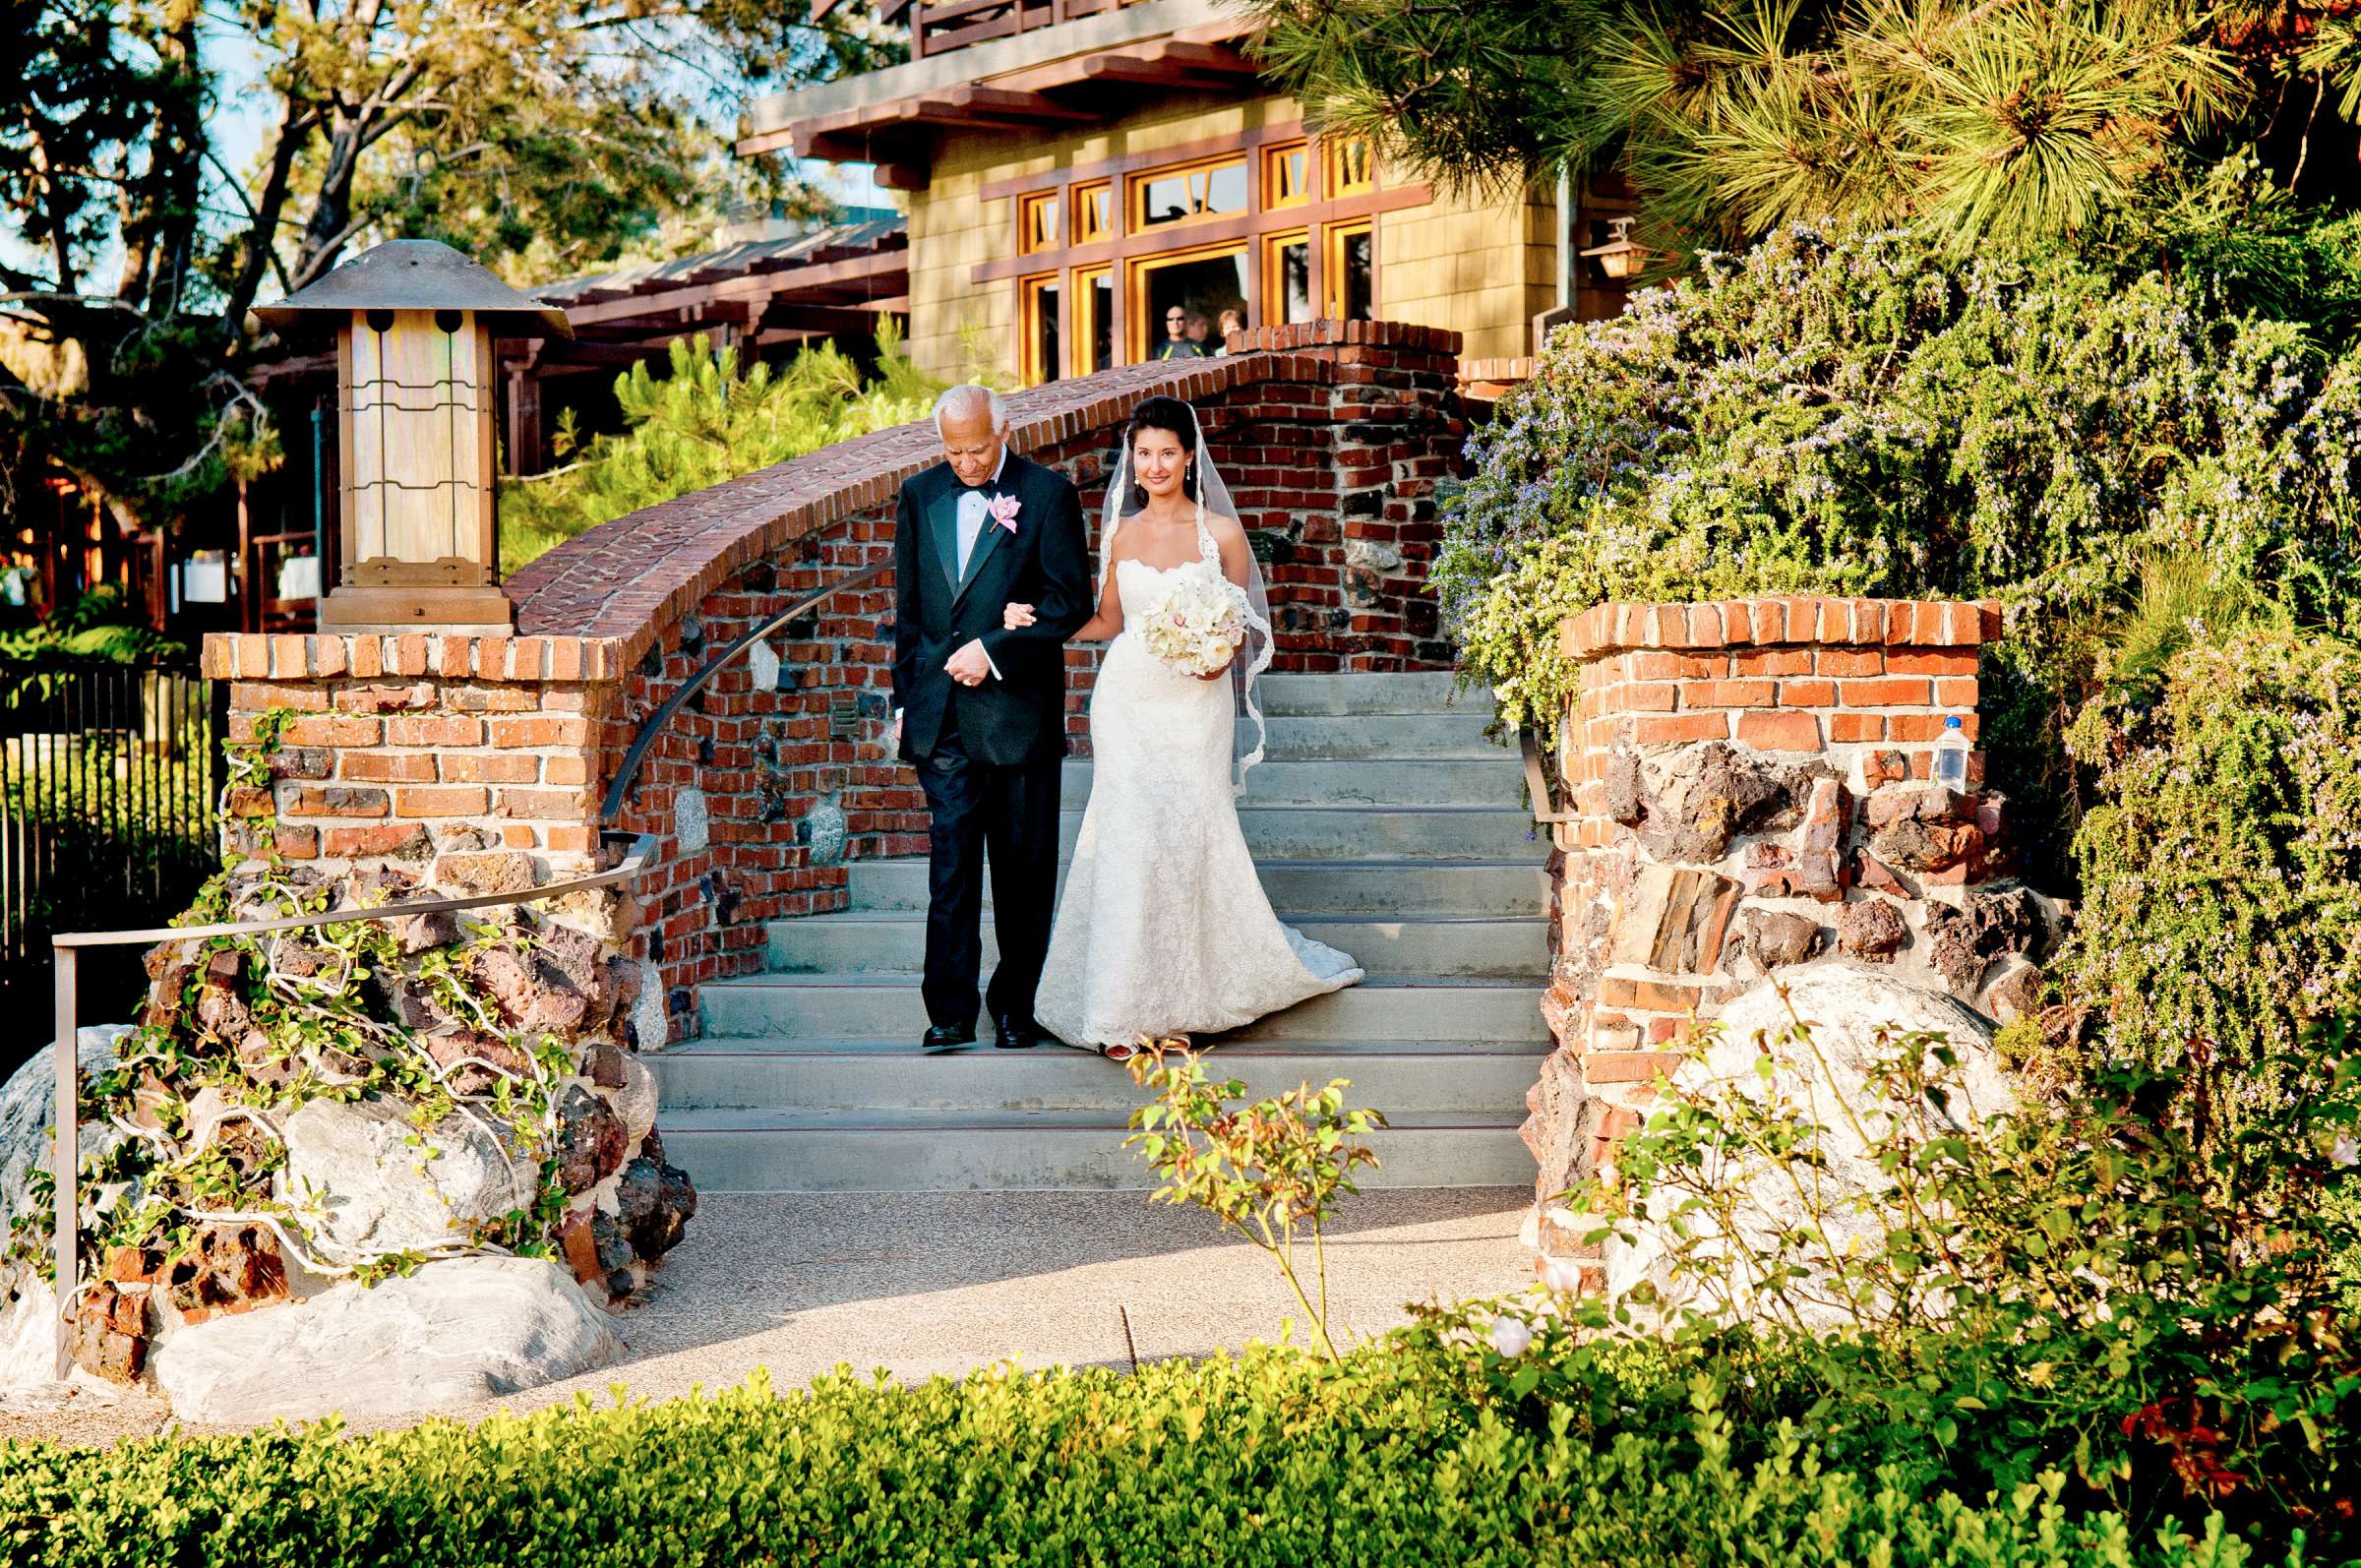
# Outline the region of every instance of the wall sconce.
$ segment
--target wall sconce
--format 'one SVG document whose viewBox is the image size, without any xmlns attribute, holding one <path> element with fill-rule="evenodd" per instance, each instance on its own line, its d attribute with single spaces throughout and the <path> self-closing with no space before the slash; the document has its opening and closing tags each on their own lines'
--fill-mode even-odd
<svg viewBox="0 0 2361 1568">
<path fill-rule="evenodd" d="M 1580 251 L 1582 257 L 1595 259 L 1604 274 L 1609 279 L 1623 281 L 1638 275 L 1657 254 L 1631 239 L 1630 230 L 1635 219 L 1626 215 L 1608 219 L 1609 240 L 1604 244 Z"/>
</svg>

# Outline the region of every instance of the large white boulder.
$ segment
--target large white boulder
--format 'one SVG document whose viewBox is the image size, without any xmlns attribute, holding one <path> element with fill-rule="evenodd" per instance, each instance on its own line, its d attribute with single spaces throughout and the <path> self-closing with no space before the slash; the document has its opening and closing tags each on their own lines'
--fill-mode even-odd
<svg viewBox="0 0 2361 1568">
<path fill-rule="evenodd" d="M 1837 1251 L 1879 1243 L 1884 1230 L 1871 1215 L 1845 1212 L 1847 1201 L 1892 1185 L 1868 1154 L 1869 1143 L 1889 1130 L 1900 1108 L 1872 1087 L 1868 1076 L 1875 1062 L 1894 1054 L 1878 1037 L 1924 1031 L 1941 1034 L 1960 1060 L 1959 1091 L 1945 1106 L 1922 1109 L 1937 1123 L 1959 1131 L 2016 1104 L 2011 1086 L 1992 1048 L 1992 1022 L 1948 995 L 1911 985 L 1885 968 L 1836 960 L 1785 969 L 1719 1009 L 1720 1037 L 1701 1062 L 1686 1064 L 1673 1076 L 1676 1086 L 1711 1099 L 1731 1096 L 1784 1105 L 1797 1120 L 1807 1116 L 1822 1129 L 1817 1143 L 1826 1165 L 1814 1185 L 1828 1244 Z M 1750 1253 L 1812 1217 L 1796 1185 L 1766 1163 L 1739 1159 L 1708 1173 L 1719 1187 L 1743 1193 L 1734 1219 Z M 1647 1280 L 1667 1304 L 1697 1303 L 1698 1289 L 1670 1271 L 1668 1218 L 1678 1195 L 1658 1194 L 1639 1229 L 1637 1244 L 1608 1243 L 1606 1261 L 1608 1294 L 1619 1297 Z M 1809 1027 L 1811 1045 L 1774 1046 L 1775 1069 L 1767 1080 L 1757 1069 L 1765 1041 L 1775 1041 L 1798 1019 Z M 1748 1264 L 1730 1261 L 1726 1278 L 1742 1305 L 1752 1303 L 1755 1278 Z M 1808 1325 L 1827 1328 L 1850 1319 L 1833 1300 L 1823 1300 L 1802 1312 Z M 1685 1218 L 1692 1232 L 1709 1230 L 1699 1244 L 1703 1254 L 1727 1258 L 1726 1243 L 1698 1213 Z"/>
<path fill-rule="evenodd" d="M 339 1413 L 348 1418 L 380 1417 L 467 1404 L 517 1392 L 596 1368 L 617 1357 L 623 1348 L 601 1313 L 560 1266 L 542 1259 L 477 1256 L 438 1261 L 373 1287 L 345 1284 L 305 1300 L 182 1326 L 154 1352 L 149 1371 L 178 1417 L 194 1421 L 250 1423 L 317 1418 Z"/>
<path fill-rule="evenodd" d="M 312 1100 L 278 1122 L 287 1157 L 273 1180 L 274 1196 L 296 1206 L 333 1263 L 354 1250 L 393 1252 L 466 1243 L 475 1239 L 471 1227 L 533 1204 L 540 1175 L 536 1163 L 514 1155 L 484 1121 L 457 1112 L 422 1133 L 411 1125 L 404 1107 L 391 1102 Z"/>
</svg>

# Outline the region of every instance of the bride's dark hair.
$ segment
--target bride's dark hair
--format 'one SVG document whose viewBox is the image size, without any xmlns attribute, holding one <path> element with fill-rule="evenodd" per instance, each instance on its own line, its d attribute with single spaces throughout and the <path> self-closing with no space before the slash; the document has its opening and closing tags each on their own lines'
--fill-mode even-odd
<svg viewBox="0 0 2361 1568">
<path fill-rule="evenodd" d="M 1142 432 L 1157 431 L 1173 435 L 1190 460 L 1184 469 L 1183 494 L 1191 501 L 1198 499 L 1199 491 L 1196 466 L 1196 420 L 1190 405 L 1175 397 L 1156 395 L 1142 400 L 1134 409 L 1124 431 L 1122 452 L 1127 454 Z M 1144 489 L 1134 482 L 1131 488 L 1131 511 L 1143 509 L 1147 501 Z"/>
</svg>

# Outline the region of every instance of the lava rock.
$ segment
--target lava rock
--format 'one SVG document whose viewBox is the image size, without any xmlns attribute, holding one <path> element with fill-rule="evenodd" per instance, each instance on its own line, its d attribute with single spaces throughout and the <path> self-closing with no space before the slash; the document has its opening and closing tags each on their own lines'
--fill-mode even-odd
<svg viewBox="0 0 2361 1568">
<path fill-rule="evenodd" d="M 629 1147 L 624 1122 L 607 1100 L 576 1084 L 569 1088 L 559 1106 L 558 1159 L 560 1179 L 569 1193 L 587 1191 L 623 1165 Z"/>
<path fill-rule="evenodd" d="M 1870 962 L 1890 962 L 1894 954 L 1908 940 L 1907 927 L 1899 908 L 1882 898 L 1866 898 L 1849 901 L 1840 910 L 1838 927 L 1840 950 L 1846 956 Z"/>
<path fill-rule="evenodd" d="M 1791 913 L 1749 909 L 1746 915 L 1747 950 L 1766 971 L 1805 962 L 1818 952 L 1825 936 L 1822 927 L 1806 917 Z"/>
<path fill-rule="evenodd" d="M 1798 807 L 1782 768 L 1741 755 L 1725 744 L 1713 743 L 1696 748 L 1678 760 L 1664 789 L 1647 803 L 1640 824 L 1641 840 L 1651 855 L 1662 862 L 1709 864 L 1721 861 L 1740 833 L 1777 825 L 1780 818 Z"/>
</svg>

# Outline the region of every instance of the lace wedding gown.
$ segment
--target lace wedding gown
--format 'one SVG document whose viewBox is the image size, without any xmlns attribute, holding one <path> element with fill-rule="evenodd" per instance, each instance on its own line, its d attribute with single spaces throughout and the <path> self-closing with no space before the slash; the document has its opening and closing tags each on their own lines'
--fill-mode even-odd
<svg viewBox="0 0 2361 1568">
<path fill-rule="evenodd" d="M 1278 921 L 1261 887 L 1239 822 L 1231 773 L 1236 709 L 1229 681 L 1194 680 L 1152 655 L 1129 631 L 1146 617 L 1167 570 L 1124 559 L 1114 570 L 1125 626 L 1106 650 L 1089 708 L 1095 777 L 1036 997 L 1036 1019 L 1068 1045 L 1089 1049 L 1133 1046 L 1140 1035 L 1215 1034 L 1359 981 L 1363 973 L 1347 954 L 1305 937 Z M 1200 517 L 1197 540 L 1203 557 L 1219 566 L 1218 550 Z"/>
</svg>

